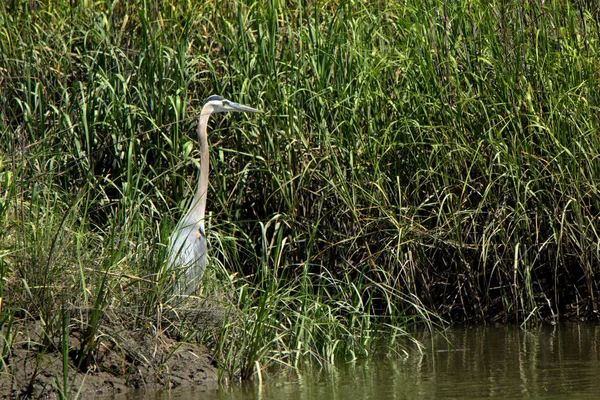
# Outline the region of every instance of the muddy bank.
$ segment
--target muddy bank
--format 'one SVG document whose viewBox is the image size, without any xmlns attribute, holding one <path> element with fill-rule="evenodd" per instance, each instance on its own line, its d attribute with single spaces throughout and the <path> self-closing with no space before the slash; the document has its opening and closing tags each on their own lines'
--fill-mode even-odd
<svg viewBox="0 0 600 400">
<path fill-rule="evenodd" d="M 189 338 L 185 342 L 171 329 L 161 329 L 160 324 L 147 324 L 145 329 L 140 329 L 139 321 L 134 324 L 129 315 L 113 313 L 104 317 L 95 339 L 94 347 L 82 368 L 81 349 L 82 332 L 76 328 L 77 323 L 73 320 L 69 332 L 68 353 L 63 357 L 61 338 L 47 336 L 48 330 L 41 321 L 29 318 L 15 319 L 12 325 L 13 338 L 4 350 L 6 355 L 3 359 L 5 373 L 0 374 L 0 397 L 5 398 L 59 398 L 61 391 L 85 396 L 118 394 L 134 389 L 153 389 L 213 385 L 218 381 L 217 364 L 206 347 Z M 202 322 L 207 329 L 213 327 L 220 322 L 214 312 L 203 310 Z M 65 388 L 64 372 L 65 367 L 68 375 Z M 172 327 L 173 320 L 162 319 Z"/>
</svg>

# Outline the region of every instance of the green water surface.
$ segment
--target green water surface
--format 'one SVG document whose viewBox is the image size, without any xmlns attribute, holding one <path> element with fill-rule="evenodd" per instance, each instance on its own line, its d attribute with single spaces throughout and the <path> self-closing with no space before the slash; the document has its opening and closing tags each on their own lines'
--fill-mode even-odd
<svg viewBox="0 0 600 400">
<path fill-rule="evenodd" d="M 151 394 L 143 393 L 128 395 L 128 399 L 248 399 L 276 399 L 281 400 L 304 399 L 376 399 L 480 399 L 491 398 L 514 399 L 600 399 L 600 326 L 587 324 L 569 324 L 567 325 L 545 326 L 524 330 L 516 326 L 451 328 L 443 334 L 417 333 L 418 338 L 424 346 L 423 353 L 409 352 L 408 356 L 376 356 L 371 359 L 341 364 L 333 369 L 307 368 L 302 372 L 284 372 L 266 377 L 262 383 L 256 381 L 224 387 L 185 388 Z"/>
</svg>

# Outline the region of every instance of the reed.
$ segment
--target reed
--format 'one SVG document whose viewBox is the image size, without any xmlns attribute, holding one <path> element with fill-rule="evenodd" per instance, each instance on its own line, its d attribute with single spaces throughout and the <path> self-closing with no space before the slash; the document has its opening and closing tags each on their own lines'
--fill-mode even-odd
<svg viewBox="0 0 600 400">
<path fill-rule="evenodd" d="M 39 344 L 53 350 L 66 345 L 65 332 L 82 332 L 74 360 L 83 371 L 91 364 L 106 312 L 117 309 L 129 313 L 134 324 L 144 325 L 162 309 L 182 307 L 169 294 L 176 278 L 163 268 L 168 235 L 192 196 L 196 178 L 195 116 L 208 95 L 215 93 L 267 111 L 259 118 L 232 116 L 212 122 L 208 230 L 210 267 L 199 296 L 217 302 L 226 315 L 221 328 L 207 331 L 178 319 L 171 326 L 182 339 L 210 343 L 224 378 L 248 377 L 270 363 L 296 366 L 307 358 L 326 364 L 340 358 L 368 356 L 380 337 L 402 335 L 409 324 L 462 320 L 526 321 L 594 316 L 598 308 L 600 163 L 599 150 L 600 16 L 597 7 L 577 1 L 527 2 L 458 2 L 418 0 L 382 2 L 228 1 L 216 4 L 198 1 L 64 2 L 11 0 L 0 5 L 0 219 L 0 326 L 3 364 L 15 343 L 15 319 L 40 318 L 45 329 Z"/>
</svg>

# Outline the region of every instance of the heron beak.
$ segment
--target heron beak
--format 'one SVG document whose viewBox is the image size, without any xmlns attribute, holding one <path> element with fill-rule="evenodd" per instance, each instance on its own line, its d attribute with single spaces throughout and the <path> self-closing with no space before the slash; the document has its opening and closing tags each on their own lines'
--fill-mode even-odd
<svg viewBox="0 0 600 400">
<path fill-rule="evenodd" d="M 231 111 L 245 112 L 250 113 L 262 113 L 262 111 L 257 109 L 240 104 L 232 102 L 230 102 L 229 105 L 232 109 Z"/>
</svg>

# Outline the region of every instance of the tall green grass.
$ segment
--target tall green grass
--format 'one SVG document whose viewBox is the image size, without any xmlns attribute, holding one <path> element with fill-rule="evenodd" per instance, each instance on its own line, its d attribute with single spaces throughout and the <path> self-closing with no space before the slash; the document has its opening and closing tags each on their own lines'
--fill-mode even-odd
<svg viewBox="0 0 600 400">
<path fill-rule="evenodd" d="M 216 93 L 267 112 L 259 117 L 232 116 L 213 118 L 210 131 L 212 172 L 208 206 L 209 270 L 199 296 L 217 300 L 226 310 L 222 330 L 201 333 L 200 339 L 212 344 L 224 377 L 248 376 L 271 362 L 295 365 L 307 358 L 325 361 L 369 354 L 377 337 L 402 333 L 408 323 L 432 320 L 432 314 L 451 320 L 522 320 L 594 315 L 597 310 L 599 175 L 600 12 L 593 5 L 563 0 L 547 2 L 456 2 L 419 0 L 386 2 L 228 1 L 215 4 L 197 1 L 63 2 L 13 0 L 0 7 L 0 164 L 2 236 L 0 254 L 2 309 L 3 354 L 10 350 L 14 317 L 42 318 L 49 344 L 56 346 L 65 328 L 60 304 L 70 304 L 73 328 L 84 332 L 77 362 L 86 367 L 106 310 L 121 309 L 134 314 L 140 326 L 166 305 L 178 308 L 168 294 L 174 278 L 164 270 L 165 242 L 193 192 L 196 180 L 195 118 L 206 96 Z M 180 323 L 182 338 L 200 328 Z"/>
</svg>

